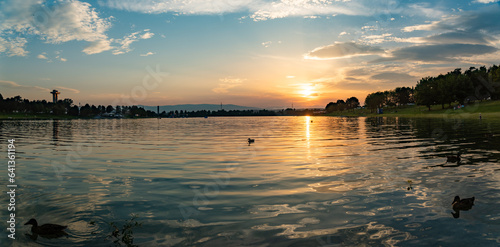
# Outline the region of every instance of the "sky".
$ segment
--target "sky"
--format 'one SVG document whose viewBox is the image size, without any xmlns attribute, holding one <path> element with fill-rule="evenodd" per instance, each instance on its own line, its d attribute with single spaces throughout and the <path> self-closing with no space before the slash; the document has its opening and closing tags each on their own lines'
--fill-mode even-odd
<svg viewBox="0 0 500 247">
<path fill-rule="evenodd" d="M 355 96 L 363 103 L 367 94 L 403 86 L 414 86 L 423 77 L 444 74 L 456 68 L 467 68 L 500 64 L 500 4 L 498 0 L 443 0 L 439 1 L 353 0 L 110 0 L 87 1 L 67 0 L 44 1 L 37 0 L 6 0 L 0 2 L 0 92 L 4 98 L 18 95 L 31 100 L 51 100 L 50 90 L 59 90 L 59 99 L 70 98 L 76 104 L 115 105 L 232 104 L 272 109 L 292 107 L 298 108 L 325 107 L 328 102 Z"/>
</svg>

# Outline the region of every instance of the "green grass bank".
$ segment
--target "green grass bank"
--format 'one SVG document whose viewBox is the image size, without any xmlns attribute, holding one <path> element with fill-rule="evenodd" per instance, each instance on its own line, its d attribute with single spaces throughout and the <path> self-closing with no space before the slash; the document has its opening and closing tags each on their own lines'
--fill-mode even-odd
<svg viewBox="0 0 500 247">
<path fill-rule="evenodd" d="M 413 118 L 417 117 L 432 118 L 464 118 L 471 119 L 475 118 L 479 119 L 480 114 L 483 119 L 490 118 L 500 118 L 500 101 L 485 101 L 481 102 L 476 102 L 459 109 L 453 105 L 449 108 L 446 104 L 443 110 L 441 105 L 433 105 L 430 110 L 425 106 L 419 106 L 415 105 L 411 106 L 389 107 L 383 107 L 383 114 L 377 114 L 369 109 L 356 109 L 340 112 L 336 112 L 325 114 L 327 116 L 356 116 L 379 117 L 385 116 L 386 117 L 402 117 Z"/>
</svg>

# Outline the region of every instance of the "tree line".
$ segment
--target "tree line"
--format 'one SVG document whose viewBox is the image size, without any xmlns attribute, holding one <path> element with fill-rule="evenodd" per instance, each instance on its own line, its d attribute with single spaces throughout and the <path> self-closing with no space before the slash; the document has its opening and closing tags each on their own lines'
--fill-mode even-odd
<svg viewBox="0 0 500 247">
<path fill-rule="evenodd" d="M 436 77 L 425 77 L 418 81 L 415 87 L 398 87 L 392 90 L 380 91 L 368 94 L 365 99 L 365 107 L 373 110 L 387 106 L 400 106 L 414 103 L 427 106 L 430 111 L 432 105 L 440 104 L 444 110 L 446 104 L 451 107 L 452 103 L 456 102 L 462 105 L 479 100 L 480 101 L 489 99 L 496 100 L 500 99 L 500 66 L 494 65 L 487 69 L 485 65 L 479 68 L 471 67 L 463 73 L 460 67 L 444 75 L 442 74 Z M 332 102 L 328 103 L 325 108 L 326 112 L 341 111 L 348 109 L 353 109 L 353 106 L 342 100 L 337 100 L 337 103 Z"/>
<path fill-rule="evenodd" d="M 142 107 L 134 106 L 126 106 L 98 105 L 98 106 L 86 104 L 80 107 L 73 104 L 73 100 L 68 98 L 61 100 L 55 103 L 44 100 L 32 100 L 24 99 L 20 96 L 5 98 L 0 94 L 0 113 L 18 113 L 34 115 L 39 114 L 60 115 L 67 115 L 77 117 L 89 118 L 94 117 L 159 117 L 166 118 L 189 117 L 227 116 L 267 116 L 290 115 L 304 115 L 311 114 L 313 110 L 301 110 L 297 111 L 290 109 L 278 111 L 264 110 L 222 110 L 212 111 L 206 110 L 190 111 L 178 110 L 167 112 L 164 111 L 159 114 L 150 110 L 146 110 Z"/>
<path fill-rule="evenodd" d="M 4 98 L 0 93 L 0 113 L 12 113 L 37 114 L 66 115 L 80 117 L 89 117 L 100 116 L 112 113 L 115 115 L 146 117 L 155 117 L 157 114 L 151 111 L 146 111 L 144 108 L 135 106 L 110 106 L 98 105 L 98 106 L 86 104 L 84 106 L 80 107 L 73 104 L 73 100 L 68 98 L 62 100 L 58 100 L 57 103 L 49 102 L 45 100 L 32 100 L 24 99 L 20 96 L 16 96 L 9 98 Z"/>
<path fill-rule="evenodd" d="M 452 102 L 457 102 L 461 104 L 466 104 L 470 102 L 486 100 L 487 99 L 498 100 L 500 97 L 500 66 L 494 65 L 487 69 L 485 66 L 479 68 L 471 67 L 462 74 L 460 67 L 444 75 L 440 75 L 436 77 L 426 77 L 421 79 L 417 84 L 415 88 L 415 98 L 417 104 L 426 106 L 430 109 L 431 105 L 440 104 L 444 110 L 446 103 L 450 106 Z"/>
<path fill-rule="evenodd" d="M 378 108 L 382 108 L 384 106 L 397 106 L 406 105 L 411 103 L 415 103 L 414 99 L 414 95 L 415 89 L 408 87 L 398 87 L 392 90 L 387 90 L 382 92 L 380 91 L 373 93 L 368 94 L 365 100 L 365 106 L 370 109 L 373 110 Z"/>
<path fill-rule="evenodd" d="M 360 104 L 359 100 L 355 97 L 351 97 L 345 100 L 340 99 L 335 102 L 329 102 L 325 108 L 325 110 L 328 114 L 329 113 L 337 111 L 343 112 L 341 111 L 347 110 L 354 109 L 360 106 Z"/>
</svg>

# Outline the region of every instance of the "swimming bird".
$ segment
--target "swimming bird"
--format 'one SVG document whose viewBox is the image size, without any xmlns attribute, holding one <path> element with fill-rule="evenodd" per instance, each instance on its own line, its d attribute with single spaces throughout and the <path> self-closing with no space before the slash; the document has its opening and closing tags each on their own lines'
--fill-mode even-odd
<svg viewBox="0 0 500 247">
<path fill-rule="evenodd" d="M 457 197 L 456 195 L 452 204 L 453 208 L 453 210 L 457 211 L 462 210 L 466 211 L 470 209 L 471 209 L 474 204 L 475 197 L 462 199 L 457 195 Z"/>
<path fill-rule="evenodd" d="M 46 235 L 50 237 L 54 236 L 58 237 L 59 236 L 67 235 L 63 230 L 67 228 L 67 226 L 65 226 L 54 224 L 44 224 L 40 226 L 39 227 L 37 221 L 33 218 L 23 225 L 32 225 L 31 229 L 32 233 L 42 235 L 42 236 Z"/>
<path fill-rule="evenodd" d="M 460 162 L 461 160 L 461 156 L 460 158 L 461 154 L 459 153 L 456 155 L 447 155 L 447 162 L 456 163 Z"/>
<path fill-rule="evenodd" d="M 250 144 L 255 142 L 255 139 L 248 138 L 248 145 L 250 145 Z"/>
</svg>

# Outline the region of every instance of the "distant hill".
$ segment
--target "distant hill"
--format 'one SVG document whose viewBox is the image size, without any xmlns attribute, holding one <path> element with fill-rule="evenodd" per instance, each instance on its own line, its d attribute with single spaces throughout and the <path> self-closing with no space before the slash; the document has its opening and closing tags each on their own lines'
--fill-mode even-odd
<svg viewBox="0 0 500 247">
<path fill-rule="evenodd" d="M 184 104 L 182 105 L 168 105 L 160 106 L 160 113 L 164 111 L 168 113 L 168 112 L 173 111 L 182 111 L 180 110 L 187 111 L 194 111 L 205 110 L 216 111 L 221 109 L 221 107 L 220 103 L 219 105 L 215 104 Z M 232 110 L 258 110 L 261 108 L 241 106 L 230 104 L 224 104 L 223 103 L 222 108 L 223 109 L 227 111 Z M 150 110 L 156 112 L 157 110 L 157 106 L 147 106 L 139 105 L 139 107 L 143 107 L 146 110 Z"/>
</svg>

